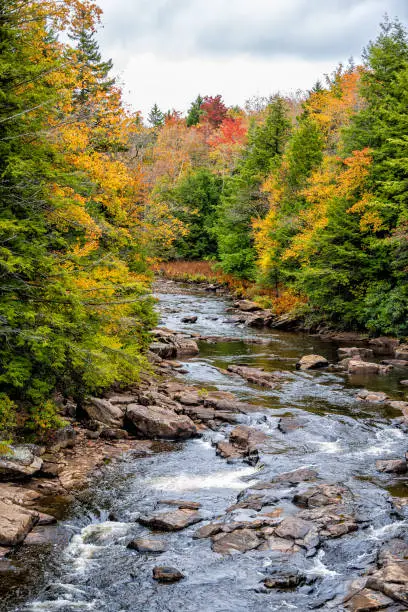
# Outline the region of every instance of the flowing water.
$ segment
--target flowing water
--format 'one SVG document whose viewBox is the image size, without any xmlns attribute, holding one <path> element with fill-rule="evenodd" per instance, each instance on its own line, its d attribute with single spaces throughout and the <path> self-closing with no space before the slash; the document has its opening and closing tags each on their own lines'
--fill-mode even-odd
<svg viewBox="0 0 408 612">
<path fill-rule="evenodd" d="M 216 456 L 213 442 L 228 437 L 230 424 L 183 444 L 168 444 L 160 451 L 138 460 L 130 455 L 108 466 L 90 489 L 82 493 L 62 525 L 69 537 L 51 552 L 43 547 L 20 549 L 14 559 L 16 566 L 25 567 L 25 574 L 17 580 L 22 586 L 10 589 L 10 598 L 3 598 L 4 610 L 69 612 L 76 610 L 120 611 L 217 612 L 344 609 L 339 602 L 351 580 L 360 576 L 374 562 L 379 548 L 388 540 L 406 534 L 407 520 L 391 503 L 391 494 L 403 497 L 408 494 L 407 479 L 378 473 L 375 468 L 376 459 L 402 458 L 406 450 L 405 434 L 395 421 L 396 412 L 383 406 L 364 405 L 355 398 L 358 389 L 383 390 L 396 399 L 404 399 L 398 380 L 405 377 L 401 371 L 383 377 L 355 378 L 325 371 L 299 373 L 294 367 L 299 357 L 308 353 L 317 353 L 335 361 L 337 345 L 307 335 L 268 331 L 256 331 L 235 324 L 226 308 L 232 305 L 228 299 L 169 282 L 159 285 L 157 293 L 163 325 L 169 328 L 204 335 L 224 336 L 235 340 L 212 344 L 200 343 L 200 356 L 186 360 L 183 380 L 203 388 L 231 391 L 239 398 L 259 406 L 259 410 L 239 417 L 241 422 L 261 430 L 270 437 L 269 451 L 255 467 L 240 461 L 231 464 Z M 271 566 L 282 563 L 282 555 L 268 551 L 223 556 L 212 552 L 209 539 L 192 540 L 196 525 L 175 533 L 159 534 L 168 546 L 167 552 L 154 556 L 137 553 L 125 547 L 134 536 L 149 536 L 150 531 L 136 522 L 139 515 L 156 509 L 158 500 L 179 498 L 202 503 L 203 517 L 211 519 L 221 516 L 243 490 L 257 482 L 300 467 L 311 467 L 317 471 L 322 482 L 341 483 L 352 491 L 359 524 L 359 531 L 323 543 L 317 554 L 310 557 L 296 553 L 286 563 L 301 570 L 308 581 L 297 589 L 264 591 L 262 581 Z M 278 390 L 263 389 L 245 382 L 241 377 L 224 375 L 219 369 L 235 363 L 287 372 L 288 382 Z M 169 565 L 180 569 L 186 575 L 182 581 L 167 586 L 152 581 L 152 568 L 156 565 Z M 302 427 L 284 433 L 278 428 L 279 418 L 288 415 L 305 417 Z M 268 338 L 269 344 L 248 344 L 242 340 L 252 336 Z M 182 324 L 181 318 L 189 314 L 198 315 L 197 324 Z"/>
</svg>

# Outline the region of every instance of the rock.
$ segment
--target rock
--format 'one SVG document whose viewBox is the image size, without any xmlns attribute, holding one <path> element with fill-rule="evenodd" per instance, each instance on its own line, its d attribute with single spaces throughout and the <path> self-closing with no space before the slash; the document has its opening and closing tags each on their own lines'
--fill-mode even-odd
<svg viewBox="0 0 408 612">
<path fill-rule="evenodd" d="M 241 300 L 235 303 L 234 307 L 244 312 L 253 312 L 260 311 L 263 309 L 253 301 L 248 300 L 244 299 L 246 300 Z"/>
<path fill-rule="evenodd" d="M 176 506 L 180 509 L 184 509 L 197 510 L 201 507 L 201 503 L 192 501 L 179 500 L 175 500 L 173 499 L 171 500 L 160 500 L 159 499 L 158 504 L 165 505 Z"/>
<path fill-rule="evenodd" d="M 399 344 L 399 340 L 394 338 L 384 337 L 380 337 L 378 338 L 374 338 L 369 341 L 369 345 L 373 350 L 375 355 L 394 355 L 397 348 Z"/>
<path fill-rule="evenodd" d="M 365 588 L 346 601 L 345 608 L 351 612 L 374 612 L 387 609 L 393 604 L 393 600 L 383 594 L 369 589 Z"/>
<path fill-rule="evenodd" d="M 49 451 L 53 452 L 57 452 L 63 449 L 70 448 L 74 448 L 76 441 L 76 431 L 71 425 L 67 425 L 52 432 L 49 442 L 47 445 Z"/>
<path fill-rule="evenodd" d="M 269 325 L 273 322 L 274 318 L 270 311 L 264 311 L 250 316 L 246 319 L 245 324 L 250 327 L 261 328 Z"/>
<path fill-rule="evenodd" d="M 122 429 L 105 428 L 100 432 L 100 436 L 102 439 L 113 440 L 118 440 L 127 439 L 128 437 L 128 433 L 126 430 Z"/>
<path fill-rule="evenodd" d="M 402 603 L 404 606 L 408 606 L 408 593 L 407 589 L 408 579 L 408 561 L 404 560 L 397 561 L 389 561 L 379 570 L 368 577 L 366 586 L 371 589 L 378 591 L 398 602 Z"/>
<path fill-rule="evenodd" d="M 64 464 L 59 462 L 43 461 L 43 462 L 39 476 L 47 478 L 57 478 L 64 468 Z"/>
<path fill-rule="evenodd" d="M 408 360 L 408 344 L 403 344 L 398 347 L 395 351 L 395 359 L 400 360 Z"/>
<path fill-rule="evenodd" d="M 0 561 L 7 558 L 7 557 L 10 553 L 12 549 L 7 547 L 0 547 Z"/>
<path fill-rule="evenodd" d="M 215 535 L 213 541 L 212 550 L 217 553 L 224 554 L 228 554 L 236 551 L 243 553 L 258 547 L 262 542 L 252 530 L 246 529 L 238 529 L 230 533 Z"/>
<path fill-rule="evenodd" d="M 308 422 L 306 418 L 302 417 L 281 417 L 278 423 L 278 428 L 283 434 L 289 433 L 305 426 Z"/>
<path fill-rule="evenodd" d="M 295 588 L 301 584 L 303 580 L 302 576 L 297 573 L 279 573 L 275 575 L 265 578 L 264 583 L 265 587 L 270 589 L 274 588 L 283 589 Z"/>
<path fill-rule="evenodd" d="M 38 513 L 34 512 L 11 503 L 7 503 L 0 500 L 0 546 L 13 546 L 22 542 L 27 535 L 38 521 L 39 517 Z"/>
<path fill-rule="evenodd" d="M 349 361 L 348 368 L 348 372 L 351 374 L 363 375 L 380 374 L 387 374 L 393 369 L 392 366 L 387 366 L 375 363 L 366 362 L 359 360 L 354 360 Z"/>
<path fill-rule="evenodd" d="M 53 516 L 45 513 L 39 512 L 37 512 L 37 513 L 39 517 L 37 525 L 40 526 L 46 526 L 53 525 L 57 523 L 57 519 Z"/>
<path fill-rule="evenodd" d="M 393 367 L 399 368 L 403 368 L 408 367 L 408 360 L 398 359 L 386 359 L 381 361 L 381 364 L 385 365 L 389 365 Z"/>
<path fill-rule="evenodd" d="M 376 460 L 376 469 L 381 472 L 386 473 L 405 474 L 407 471 L 407 461 L 400 459 L 396 459 L 392 460 Z"/>
<path fill-rule="evenodd" d="M 340 503 L 342 500 L 343 494 L 346 493 L 346 489 L 338 485 L 333 485 L 323 484 L 308 489 L 295 495 L 292 502 L 304 508 L 313 508 L 331 505 Z"/>
<path fill-rule="evenodd" d="M 151 353 L 163 359 L 170 359 L 177 356 L 177 349 L 175 345 L 168 343 L 158 342 L 151 343 L 149 348 Z"/>
<path fill-rule="evenodd" d="M 24 546 L 38 546 L 51 545 L 61 541 L 67 544 L 69 540 L 69 536 L 68 532 L 55 526 L 49 526 L 35 526 L 33 530 L 28 534 L 24 540 Z"/>
<path fill-rule="evenodd" d="M 186 392 L 188 393 L 181 393 L 175 396 L 175 400 L 176 398 L 181 404 L 189 406 L 194 406 L 198 405 L 202 402 L 202 398 L 197 394 L 199 393 L 190 393 Z"/>
<path fill-rule="evenodd" d="M 186 338 L 181 338 L 181 337 L 177 339 L 175 344 L 176 348 L 176 356 L 191 355 L 196 355 L 200 352 L 197 344 L 194 340 Z"/>
<path fill-rule="evenodd" d="M 202 520 L 201 515 L 196 510 L 178 509 L 178 510 L 167 512 L 157 513 L 147 516 L 139 517 L 138 521 L 143 525 L 155 530 L 168 531 L 176 531 L 181 530 Z"/>
<path fill-rule="evenodd" d="M 304 539 L 310 531 L 315 528 L 312 522 L 304 520 L 300 518 L 291 516 L 284 519 L 276 529 L 275 532 L 278 537 L 283 538 L 290 538 L 294 540 Z"/>
<path fill-rule="evenodd" d="M 221 530 L 223 525 L 219 524 L 214 524 L 210 523 L 210 524 L 200 527 L 195 533 L 194 532 L 193 539 L 204 539 L 212 536 L 218 534 Z"/>
<path fill-rule="evenodd" d="M 368 348 L 352 347 L 343 347 L 338 349 L 338 353 L 339 359 L 352 358 L 357 358 L 362 360 L 367 359 L 373 358 L 374 354 L 373 350 Z"/>
<path fill-rule="evenodd" d="M 239 449 L 243 450 L 247 454 L 254 451 L 268 439 L 268 436 L 262 432 L 254 428 L 245 425 L 241 425 L 236 427 L 231 431 L 229 439 L 231 444 Z"/>
<path fill-rule="evenodd" d="M 150 406 L 148 407 L 136 404 L 129 404 L 126 416 L 127 422 L 131 424 L 132 429 L 137 435 L 145 438 L 174 439 L 187 439 L 197 435 L 197 430 L 195 424 L 188 416 L 177 414 L 171 410 L 160 406 Z"/>
<path fill-rule="evenodd" d="M 88 402 L 84 405 L 84 409 L 90 419 L 97 421 L 111 427 L 116 427 L 123 428 L 123 420 L 124 412 L 117 405 L 113 405 L 109 400 L 91 397 Z"/>
<path fill-rule="evenodd" d="M 176 582 L 184 578 L 184 575 L 177 569 L 172 567 L 164 566 L 157 566 L 153 568 L 153 579 L 162 582 L 169 583 Z"/>
<path fill-rule="evenodd" d="M 164 542 L 160 540 L 147 538 L 138 538 L 128 543 L 127 548 L 143 553 L 161 553 L 166 552 L 167 548 Z"/>
<path fill-rule="evenodd" d="M 244 452 L 228 442 L 224 441 L 221 441 L 216 444 L 216 453 L 222 457 L 226 459 L 237 459 L 243 457 Z"/>
<path fill-rule="evenodd" d="M 43 460 L 35 454 L 36 449 L 35 449 L 34 445 L 17 445 L 13 446 L 10 446 L 10 451 L 8 454 L 0 456 L 0 481 L 11 481 L 29 478 L 38 473 L 41 469 L 43 464 Z"/>
<path fill-rule="evenodd" d="M 300 321 L 298 315 L 291 313 L 286 313 L 274 318 L 269 324 L 272 327 L 277 329 L 286 330 L 290 331 L 296 329 L 299 325 Z"/>
<path fill-rule="evenodd" d="M 196 316 L 185 316 L 187 317 L 183 317 L 181 320 L 182 323 L 196 323 L 198 319 L 198 317 Z"/>
<path fill-rule="evenodd" d="M 256 368 L 245 366 L 241 366 L 229 365 L 227 371 L 237 374 L 249 382 L 273 389 L 279 387 L 282 381 L 282 375 L 279 374 L 265 371 L 261 368 Z"/>
<path fill-rule="evenodd" d="M 399 381 L 401 385 L 406 386 L 408 386 L 408 379 L 403 380 Z"/>
<path fill-rule="evenodd" d="M 362 401 L 373 403 L 383 403 L 388 400 L 388 396 L 383 392 L 375 392 L 364 389 L 357 394 L 356 399 Z"/>
<path fill-rule="evenodd" d="M 298 484 L 298 483 L 315 479 L 319 475 L 316 471 L 309 468 L 300 468 L 291 472 L 285 473 L 280 474 L 273 479 L 273 482 L 280 483 Z"/>
<path fill-rule="evenodd" d="M 287 539 L 273 536 L 269 536 L 266 540 L 258 549 L 264 551 L 269 550 L 277 552 L 288 553 L 294 552 L 297 548 L 294 543 L 293 539 Z"/>
<path fill-rule="evenodd" d="M 312 355 L 307 355 L 302 357 L 296 365 L 296 368 L 302 370 L 318 369 L 326 367 L 330 364 L 327 359 L 319 355 L 310 354 Z"/>
</svg>

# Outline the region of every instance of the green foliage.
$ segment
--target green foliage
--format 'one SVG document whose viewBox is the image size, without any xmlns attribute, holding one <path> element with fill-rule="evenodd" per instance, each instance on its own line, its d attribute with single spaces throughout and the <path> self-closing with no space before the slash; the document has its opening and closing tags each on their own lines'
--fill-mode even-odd
<svg viewBox="0 0 408 612">
<path fill-rule="evenodd" d="M 163 125 L 164 123 L 164 114 L 160 109 L 156 103 L 155 103 L 151 109 L 148 116 L 148 120 L 151 126 L 155 128 Z"/>
<path fill-rule="evenodd" d="M 191 127 L 199 124 L 200 119 L 204 112 L 201 107 L 204 100 L 202 96 L 198 95 L 196 99 L 192 102 L 187 114 L 186 121 L 186 126 Z"/>
<path fill-rule="evenodd" d="M 200 169 L 187 173 L 171 192 L 170 197 L 174 203 L 177 211 L 176 215 L 185 225 L 188 231 L 187 235 L 175 241 L 174 246 L 177 257 L 184 259 L 197 260 L 215 256 L 217 251 L 217 245 L 214 237 L 215 211 L 220 199 L 222 183 L 220 178 L 211 173 L 208 169 Z"/>
</svg>

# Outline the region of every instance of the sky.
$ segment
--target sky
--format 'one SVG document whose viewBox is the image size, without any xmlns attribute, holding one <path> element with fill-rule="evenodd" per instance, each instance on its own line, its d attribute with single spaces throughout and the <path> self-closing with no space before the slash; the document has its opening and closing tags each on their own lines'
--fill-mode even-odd
<svg viewBox="0 0 408 612">
<path fill-rule="evenodd" d="M 253 96 L 268 96 L 277 92 L 285 94 L 308 89 L 325 74 L 332 72 L 339 62 L 346 63 L 351 55 L 359 62 L 363 47 L 378 35 L 378 27 L 386 12 L 392 18 L 397 17 L 404 23 L 408 23 L 408 0 L 98 0 L 103 11 L 102 22 L 103 26 L 98 35 L 103 56 L 113 60 L 115 72 L 122 84 L 125 98 L 134 110 L 141 110 L 145 118 L 155 102 L 164 111 L 173 108 L 185 112 L 196 95 L 222 95 L 227 105 L 242 105 Z"/>
</svg>

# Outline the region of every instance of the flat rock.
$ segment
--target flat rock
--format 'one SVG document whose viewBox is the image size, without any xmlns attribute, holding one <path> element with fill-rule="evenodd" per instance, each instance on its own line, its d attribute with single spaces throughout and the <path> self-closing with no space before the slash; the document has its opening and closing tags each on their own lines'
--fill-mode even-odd
<svg viewBox="0 0 408 612">
<path fill-rule="evenodd" d="M 168 500 L 163 499 L 158 501 L 158 504 L 165 505 L 176 506 L 180 509 L 184 509 L 197 510 L 201 507 L 201 503 L 192 501 L 172 499 Z"/>
<path fill-rule="evenodd" d="M 0 481 L 10 481 L 23 480 L 31 477 L 40 471 L 43 463 L 43 460 L 33 452 L 31 445 L 16 445 L 10 447 L 10 453 L 0 456 Z"/>
<path fill-rule="evenodd" d="M 214 536 L 212 550 L 217 553 L 224 554 L 228 554 L 234 552 L 239 552 L 243 553 L 258 547 L 262 542 L 252 530 L 246 529 L 238 529 L 232 532 L 222 535 Z"/>
<path fill-rule="evenodd" d="M 280 417 L 278 424 L 278 428 L 282 433 L 286 434 L 296 430 L 302 428 L 307 424 L 308 420 L 304 417 L 300 417 L 295 416 L 291 417 Z"/>
<path fill-rule="evenodd" d="M 363 389 L 357 394 L 356 399 L 359 401 L 363 401 L 371 403 L 382 403 L 386 402 L 389 398 L 384 392 L 378 392 L 370 391 Z"/>
<path fill-rule="evenodd" d="M 287 539 L 279 537 L 273 536 L 269 536 L 265 541 L 258 549 L 264 551 L 269 550 L 277 552 L 286 553 L 293 553 L 297 548 L 294 543 L 293 539 Z"/>
<path fill-rule="evenodd" d="M 296 540 L 303 539 L 314 527 L 313 523 L 302 519 L 297 517 L 286 517 L 275 530 L 276 535 L 281 538 L 290 538 Z"/>
<path fill-rule="evenodd" d="M 259 305 L 252 301 L 248 300 L 241 300 L 235 303 L 234 302 L 234 307 L 244 312 L 252 312 L 261 311 L 262 309 Z"/>
<path fill-rule="evenodd" d="M 128 543 L 127 548 L 143 553 L 164 553 L 167 549 L 166 544 L 160 540 L 148 538 L 139 538 L 135 539 Z"/>
<path fill-rule="evenodd" d="M 279 474 L 273 480 L 273 482 L 280 483 L 298 484 L 298 483 L 315 479 L 318 475 L 317 471 L 309 468 L 300 468 L 291 472 Z"/>
<path fill-rule="evenodd" d="M 407 471 L 407 461 L 400 459 L 395 459 L 391 460 L 376 460 L 376 469 L 381 472 L 386 473 L 405 474 Z"/>
<path fill-rule="evenodd" d="M 232 444 L 226 441 L 221 441 L 216 444 L 216 453 L 222 457 L 226 459 L 236 459 L 240 458 L 244 455 L 244 451 L 236 447 Z"/>
<path fill-rule="evenodd" d="M 370 340 L 369 345 L 373 350 L 375 355 L 394 355 L 396 350 L 398 349 L 399 344 L 399 340 L 394 338 L 384 337 L 379 337 Z"/>
<path fill-rule="evenodd" d="M 210 537 L 219 533 L 222 529 L 222 525 L 220 524 L 215 524 L 211 523 L 201 527 L 194 533 L 193 538 L 194 539 L 204 539 Z"/>
<path fill-rule="evenodd" d="M 328 360 L 324 357 L 319 355 L 312 354 L 310 355 L 306 355 L 301 358 L 296 364 L 296 368 L 302 370 L 318 369 L 323 368 L 328 366 L 329 364 Z"/>
<path fill-rule="evenodd" d="M 198 317 L 194 315 L 195 316 L 186 316 L 181 319 L 181 322 L 184 323 L 196 323 L 198 319 Z"/>
<path fill-rule="evenodd" d="M 381 364 L 388 365 L 390 365 L 397 368 L 404 368 L 408 367 L 408 360 L 402 359 L 386 359 L 381 361 Z"/>
<path fill-rule="evenodd" d="M 241 425 L 236 427 L 231 431 L 229 439 L 230 443 L 234 446 L 237 447 L 247 453 L 249 453 L 255 450 L 267 440 L 268 436 L 262 432 L 254 428 L 245 425 Z"/>
<path fill-rule="evenodd" d="M 37 513 L 11 503 L 0 501 L 0 546 L 13 546 L 22 542 L 27 535 L 38 521 L 39 517 Z"/>
<path fill-rule="evenodd" d="M 374 612 L 387 609 L 393 604 L 393 600 L 379 592 L 373 591 L 375 590 L 365 588 L 346 601 L 345 608 L 351 612 Z"/>
<path fill-rule="evenodd" d="M 130 404 L 125 417 L 139 437 L 146 438 L 173 439 L 187 439 L 197 435 L 197 430 L 195 425 L 191 419 L 185 415 L 178 414 L 167 408 L 159 406 L 145 406 L 137 404 Z"/>
<path fill-rule="evenodd" d="M 138 521 L 143 525 L 155 530 L 166 531 L 176 531 L 181 530 L 202 520 L 202 516 L 195 510 L 183 509 L 179 509 L 174 511 L 157 513 L 147 516 L 139 517 Z"/>
<path fill-rule="evenodd" d="M 160 582 L 169 583 L 176 582 L 184 578 L 184 575 L 176 568 L 171 567 L 167 566 L 157 566 L 153 568 L 153 579 Z"/>
<path fill-rule="evenodd" d="M 282 382 L 282 374 L 274 372 L 267 372 L 261 368 L 255 368 L 247 366 L 242 366 L 228 365 L 227 371 L 238 375 L 250 382 L 262 386 L 274 389 L 280 386 Z"/>
<path fill-rule="evenodd" d="M 303 579 L 301 575 L 297 573 L 278 573 L 278 574 L 265 578 L 264 583 L 265 587 L 271 589 L 275 588 L 280 589 L 286 589 L 295 588 L 301 584 Z"/>
</svg>

